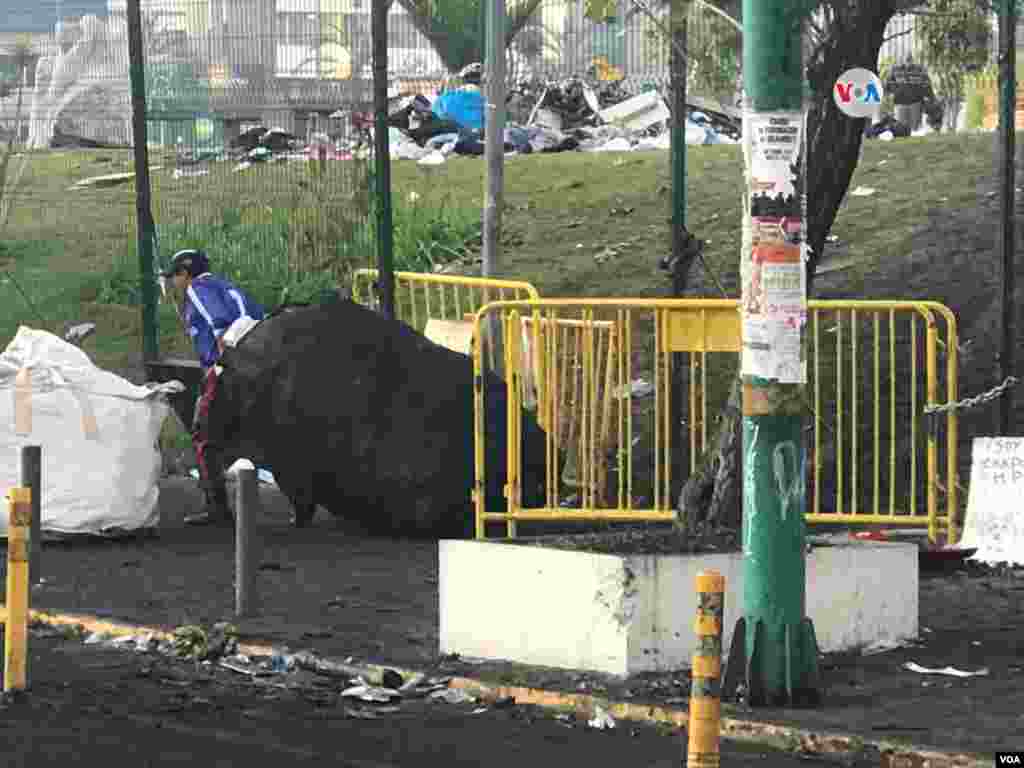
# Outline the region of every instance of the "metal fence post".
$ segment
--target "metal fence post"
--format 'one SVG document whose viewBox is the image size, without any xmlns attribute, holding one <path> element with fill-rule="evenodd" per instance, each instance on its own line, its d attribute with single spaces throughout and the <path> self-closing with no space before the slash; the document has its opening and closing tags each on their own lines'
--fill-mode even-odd
<svg viewBox="0 0 1024 768">
<path fill-rule="evenodd" d="M 146 362 L 156 360 L 158 356 L 158 333 L 156 283 L 153 246 L 154 224 L 151 211 L 151 194 L 147 139 L 145 79 L 144 74 L 145 59 L 140 8 L 140 0 L 128 0 L 126 5 L 132 111 L 132 143 L 134 150 L 135 182 L 136 190 L 137 243 L 140 272 L 140 287 L 142 300 L 143 358 Z"/>
<path fill-rule="evenodd" d="M 24 446 L 21 451 L 21 486 L 31 490 L 30 552 L 29 557 L 29 574 L 30 584 L 38 584 L 41 579 L 40 563 L 41 559 L 41 446 Z"/>
<path fill-rule="evenodd" d="M 258 611 L 259 597 L 256 585 L 256 565 L 259 555 L 259 543 L 255 531 L 256 518 L 259 513 L 259 497 L 256 469 L 242 469 L 237 472 L 235 515 L 236 531 L 236 589 L 235 612 L 237 617 L 252 616 Z"/>
</svg>

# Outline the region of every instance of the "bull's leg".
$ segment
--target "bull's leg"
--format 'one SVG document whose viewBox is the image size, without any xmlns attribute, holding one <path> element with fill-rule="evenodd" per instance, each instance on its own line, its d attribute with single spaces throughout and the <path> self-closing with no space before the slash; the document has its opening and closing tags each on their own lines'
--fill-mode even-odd
<svg viewBox="0 0 1024 768">
<path fill-rule="evenodd" d="M 298 528 L 303 528 L 311 522 L 315 514 L 316 508 L 314 489 L 314 479 L 312 475 L 302 475 L 297 478 L 295 474 L 276 471 L 274 476 L 279 488 L 288 499 L 292 506 L 291 524 Z"/>
</svg>

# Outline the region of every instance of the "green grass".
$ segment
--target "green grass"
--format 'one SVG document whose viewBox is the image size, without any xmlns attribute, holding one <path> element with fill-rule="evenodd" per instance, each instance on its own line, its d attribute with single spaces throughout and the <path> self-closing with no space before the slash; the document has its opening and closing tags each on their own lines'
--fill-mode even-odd
<svg viewBox="0 0 1024 768">
<path fill-rule="evenodd" d="M 234 174 L 231 164 L 212 164 L 209 176 L 176 180 L 170 177 L 171 162 L 154 155 L 154 210 L 158 220 L 162 258 L 188 244 L 207 246 L 217 269 L 242 282 L 268 304 L 311 297 L 326 285 L 343 282 L 348 268 L 374 265 L 372 212 L 358 203 L 365 173 L 333 161 L 324 180 L 311 174 L 304 163 L 268 164 Z M 667 296 L 670 282 L 656 264 L 669 250 L 669 171 L 667 153 L 607 154 L 570 153 L 521 157 L 507 162 L 501 276 L 530 280 L 544 296 Z M 33 153 L 19 189 L 0 260 L 13 267 L 30 300 L 41 308 L 49 326 L 79 317 L 99 322 L 99 334 L 88 343 L 100 363 L 114 368 L 139 351 L 139 336 L 134 248 L 134 185 L 67 191 L 80 178 L 130 169 L 130 153 L 114 151 Z M 866 143 L 851 189 L 861 185 L 878 189 L 872 197 L 849 197 L 832 230 L 840 241 L 836 257 L 855 266 L 845 270 L 846 296 L 861 297 L 863 277 L 913 249 L 915 232 L 935 215 L 976 205 L 978 185 L 991 177 L 991 137 L 961 134 Z M 393 164 L 396 268 L 424 269 L 465 250 L 464 243 L 478 234 L 485 166 L 479 159 L 454 158 L 441 167 L 426 169 L 404 160 Z M 732 297 L 739 294 L 741 160 L 738 146 L 692 147 L 688 153 L 687 220 L 689 228 L 708 243 L 706 258 Z M 12 335 L 19 324 L 39 322 L 27 303 L 9 283 L 0 302 L 0 343 Z M 180 352 L 184 343 L 169 306 L 161 306 L 161 341 Z M 719 295 L 698 264 L 692 277 L 693 295 Z M 311 250 L 336 234 L 358 236 L 353 248 L 338 239 L 333 253 Z M 280 268 L 286 258 L 304 277 L 295 281 Z M 594 258 L 612 246 L 616 254 L 603 262 Z M 901 298 L 898 284 L 887 298 Z"/>
<path fill-rule="evenodd" d="M 866 143 L 851 188 L 874 187 L 874 195 L 846 199 L 832 230 L 840 242 L 829 247 L 829 259 L 845 268 L 818 278 L 817 288 L 832 297 L 890 299 L 929 297 L 945 302 L 966 319 L 992 302 L 959 300 L 977 281 L 970 265 L 992 259 L 991 223 L 961 221 L 980 210 L 979 193 L 991 187 L 994 142 L 989 134 L 959 134 Z M 176 248 L 195 243 L 208 248 L 217 271 L 226 272 L 268 304 L 312 298 L 326 285 L 345 284 L 347 269 L 374 265 L 373 216 L 360 192 L 369 181 L 358 167 L 331 162 L 325 179 L 311 174 L 304 164 L 272 164 L 233 174 L 231 164 L 211 166 L 210 176 L 174 180 L 165 159 L 154 157 L 154 204 L 164 259 Z M 574 153 L 520 157 L 505 163 L 506 196 L 500 276 L 531 281 L 544 297 L 665 297 L 671 285 L 657 263 L 670 249 L 669 219 L 670 182 L 667 152 L 630 154 Z M 101 366 L 123 371 L 139 358 L 141 341 L 134 248 L 134 185 L 66 191 L 79 178 L 130 169 L 129 152 L 89 151 L 31 155 L 0 252 L 0 266 L 8 267 L 46 322 L 42 322 L 12 283 L 0 283 L 0 346 L 24 323 L 58 330 L 68 320 L 91 320 L 100 326 L 85 348 Z M 395 268 L 423 269 L 475 249 L 484 185 L 482 160 L 456 157 L 430 170 L 404 160 L 393 164 Z M 690 147 L 687 162 L 687 224 L 707 244 L 706 259 L 732 298 L 739 294 L 741 156 L 737 146 Z M 161 353 L 183 355 L 191 352 L 170 305 L 159 306 Z M 725 354 L 709 372 L 709 414 L 715 413 L 736 358 Z M 691 296 L 720 295 L 699 263 L 691 276 Z M 974 393 L 982 387 L 971 379 L 980 366 L 961 367 L 962 393 Z M 643 352 L 633 362 L 637 374 L 650 370 L 650 356 Z M 651 414 L 640 411 L 633 419 L 644 434 Z M 894 264 L 906 273 L 893 280 Z M 185 444 L 181 434 L 167 437 Z"/>
</svg>

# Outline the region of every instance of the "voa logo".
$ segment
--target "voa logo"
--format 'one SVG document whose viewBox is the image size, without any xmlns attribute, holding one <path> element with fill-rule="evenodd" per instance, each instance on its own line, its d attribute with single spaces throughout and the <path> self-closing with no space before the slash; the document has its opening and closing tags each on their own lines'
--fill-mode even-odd
<svg viewBox="0 0 1024 768">
<path fill-rule="evenodd" d="M 996 753 L 996 765 L 1016 766 L 1020 766 L 1024 765 L 1024 754 L 1019 752 L 1005 753 Z"/>
<path fill-rule="evenodd" d="M 861 68 L 855 68 L 846 71 L 837 80 L 834 87 L 834 100 L 838 108 L 845 114 L 851 117 L 861 118 L 874 116 L 879 112 L 883 95 L 883 87 L 879 78 L 871 71 Z"/>
</svg>

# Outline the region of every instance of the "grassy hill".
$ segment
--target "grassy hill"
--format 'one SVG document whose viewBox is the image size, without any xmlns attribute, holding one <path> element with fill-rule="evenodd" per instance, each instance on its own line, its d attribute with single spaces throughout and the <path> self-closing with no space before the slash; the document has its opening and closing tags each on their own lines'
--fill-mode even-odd
<svg viewBox="0 0 1024 768">
<path fill-rule="evenodd" d="M 947 303 L 958 315 L 964 352 L 960 378 L 962 394 L 974 394 L 994 384 L 999 273 L 996 243 L 998 203 L 993 194 L 993 136 L 961 134 L 866 143 L 851 188 L 873 193 L 849 196 L 832 229 L 833 234 L 813 290 L 821 298 L 929 299 Z M 670 283 L 657 264 L 669 250 L 669 172 L 667 152 L 534 155 L 507 160 L 506 199 L 501 276 L 531 281 L 545 297 L 667 297 Z M 0 285 L 0 342 L 5 343 L 20 324 L 55 326 L 67 319 L 89 319 L 99 324 L 98 334 L 86 347 L 103 366 L 129 372 L 138 361 L 140 344 L 139 308 L 122 302 L 111 275 L 133 237 L 133 185 L 66 191 L 79 178 L 131 169 L 129 154 L 109 151 L 54 153 L 32 157 L 0 250 L 0 261 L 11 269 L 25 296 L 9 280 Z M 173 179 L 167 164 L 153 173 L 157 220 L 164 226 L 185 215 L 215 223 L 227 204 L 242 210 L 238 233 L 261 225 L 246 221 L 247 211 L 287 206 L 306 171 L 295 164 L 277 164 L 241 173 L 214 167 L 208 177 Z M 688 155 L 687 214 L 688 227 L 707 242 L 707 261 L 731 297 L 739 294 L 741 156 L 737 146 L 690 147 Z M 478 220 L 483 191 L 483 163 L 479 159 L 452 158 L 442 167 L 425 169 L 404 160 L 393 164 L 394 196 L 399 207 L 443 213 L 454 232 Z M 964 415 L 961 426 L 962 461 L 972 435 L 989 434 L 995 410 L 990 406 Z M 164 354 L 188 348 L 169 306 L 161 306 L 161 343 Z M 714 282 L 695 264 L 690 293 L 694 296 L 720 296 Z M 332 163 L 331 173 L 340 173 L 333 205 L 343 211 L 352 184 L 339 163 Z M 371 247 L 353 256 L 356 266 L 374 266 Z M 253 260 L 253 280 L 260 270 L 258 253 Z M 131 267 L 117 279 L 133 282 Z M 211 249 L 215 269 L 219 252 Z"/>
</svg>

